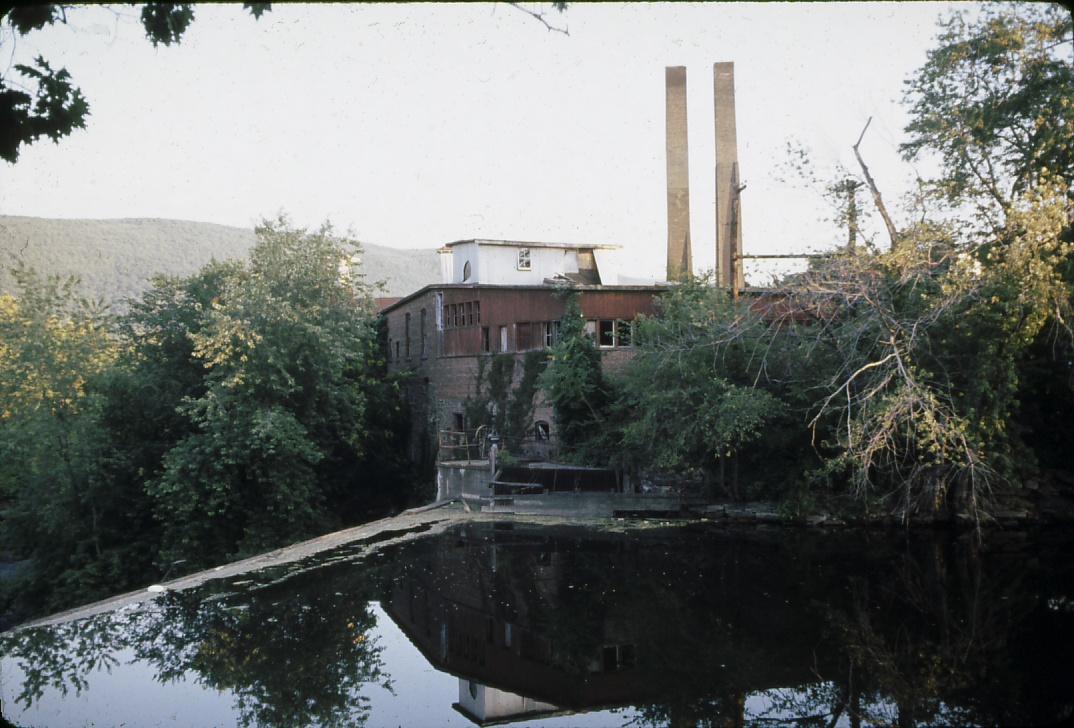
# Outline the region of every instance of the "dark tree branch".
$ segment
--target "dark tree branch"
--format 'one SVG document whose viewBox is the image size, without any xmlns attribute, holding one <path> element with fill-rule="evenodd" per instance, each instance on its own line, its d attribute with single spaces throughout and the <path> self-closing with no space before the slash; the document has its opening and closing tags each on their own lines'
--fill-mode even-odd
<svg viewBox="0 0 1074 728">
<path fill-rule="evenodd" d="M 860 144 L 871 122 L 872 117 L 869 117 L 855 145 L 853 145 L 853 150 L 867 182 L 873 195 L 874 201 L 887 229 L 893 250 L 896 247 L 899 235 L 897 230 L 889 215 L 878 188 L 867 167 L 859 151 Z"/>
<path fill-rule="evenodd" d="M 549 23 L 545 17 L 545 13 L 531 10 L 522 6 L 516 2 L 507 2 L 508 5 L 530 16 L 543 24 L 548 31 L 560 33 L 569 36 L 569 28 L 556 26 Z"/>
</svg>

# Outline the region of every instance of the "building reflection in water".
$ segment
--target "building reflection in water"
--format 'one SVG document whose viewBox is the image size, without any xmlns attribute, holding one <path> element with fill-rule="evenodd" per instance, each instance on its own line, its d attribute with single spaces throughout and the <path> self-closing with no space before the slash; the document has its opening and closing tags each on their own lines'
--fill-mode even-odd
<svg viewBox="0 0 1074 728">
<path fill-rule="evenodd" d="M 312 561 L 166 595 L 144 605 L 0 636 L 2 711 L 17 709 L 16 723 L 86 725 L 86 699 L 98 695 L 98 724 L 117 723 L 107 700 L 117 690 L 166 690 L 189 683 L 228 696 L 233 706 L 190 705 L 187 724 L 269 726 L 383 724 L 373 700 L 410 701 L 427 689 L 427 669 L 385 659 L 376 601 L 435 668 L 458 678 L 458 700 L 451 705 L 414 706 L 412 724 L 443 725 L 453 708 L 474 723 L 484 725 L 604 709 L 629 708 L 622 716 L 590 716 L 590 722 L 622 721 L 632 726 L 839 725 L 1052 725 L 1074 717 L 1074 537 L 1063 532 L 988 533 L 982 543 L 974 534 L 827 531 L 787 528 L 733 530 L 700 524 L 610 532 L 591 528 L 473 523 L 370 553 L 364 546 L 330 552 Z M 214 718 L 194 719 L 204 707 Z"/>
<path fill-rule="evenodd" d="M 841 719 L 851 725 L 935 722 L 1048 722 L 1071 714 L 1071 703 L 1037 679 L 1042 665 L 1068 671 L 1072 661 L 1055 648 L 1055 638 L 1072 636 L 1070 616 L 1051 622 L 1052 635 L 1033 628 L 1030 615 L 1047 607 L 1040 593 L 1029 590 L 1017 554 L 981 556 L 973 540 L 925 537 L 913 542 L 901 533 L 818 535 L 792 531 L 691 534 L 687 529 L 631 534 L 474 524 L 412 552 L 382 599 L 385 610 L 435 668 L 459 677 L 459 699 L 452 707 L 480 726 L 611 707 L 638 706 L 642 725 L 746 724 L 756 720 Z M 1070 594 L 1070 564 L 1059 579 L 1048 577 L 1053 591 Z M 1006 683 L 998 694 L 991 694 L 993 681 Z"/>
</svg>

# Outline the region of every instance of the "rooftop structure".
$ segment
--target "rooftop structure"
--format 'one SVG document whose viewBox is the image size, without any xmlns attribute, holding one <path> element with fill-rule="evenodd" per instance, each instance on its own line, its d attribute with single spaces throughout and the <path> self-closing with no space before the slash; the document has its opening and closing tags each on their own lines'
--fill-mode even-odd
<svg viewBox="0 0 1074 728">
<path fill-rule="evenodd" d="M 620 246 L 603 244 L 584 244 L 477 239 L 450 242 L 440 248 L 442 283 L 459 283 L 509 285 L 539 285 L 562 282 L 596 285 L 616 282 L 611 256 Z M 607 271 L 603 278 L 600 269 Z"/>
</svg>

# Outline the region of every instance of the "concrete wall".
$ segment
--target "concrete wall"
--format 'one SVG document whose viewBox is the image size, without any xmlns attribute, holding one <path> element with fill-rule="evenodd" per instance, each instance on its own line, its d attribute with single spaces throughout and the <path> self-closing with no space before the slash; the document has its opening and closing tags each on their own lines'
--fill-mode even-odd
<svg viewBox="0 0 1074 728">
<path fill-rule="evenodd" d="M 473 498 L 488 497 L 492 495 L 491 482 L 493 478 L 488 460 L 481 460 L 468 463 L 452 462 L 448 463 L 442 462 L 437 465 L 437 501 L 452 498 L 469 497 Z"/>
<path fill-rule="evenodd" d="M 494 512 L 545 515 L 570 515 L 580 517 L 605 518 L 624 513 L 678 513 L 689 501 L 678 495 L 667 495 L 623 493 L 563 492 L 542 494 L 493 496 L 483 500 L 480 507 L 481 512 Z"/>
</svg>

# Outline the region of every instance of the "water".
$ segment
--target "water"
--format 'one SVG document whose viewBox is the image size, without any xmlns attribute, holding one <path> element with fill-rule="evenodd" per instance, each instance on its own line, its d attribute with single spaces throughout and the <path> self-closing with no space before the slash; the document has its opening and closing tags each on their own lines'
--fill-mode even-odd
<svg viewBox="0 0 1074 728">
<path fill-rule="evenodd" d="M 725 529 L 696 525 L 621 532 L 482 523 L 370 553 L 352 547 L 300 564 L 208 585 L 77 622 L 4 635 L 0 683 L 4 717 L 20 726 L 149 725 L 182 726 L 460 726 L 498 724 L 561 726 L 859 725 L 1052 724 L 1074 716 L 1074 537 L 1056 533 L 993 533 L 981 545 L 970 535 L 887 532 L 825 532 L 775 528 Z"/>
</svg>

